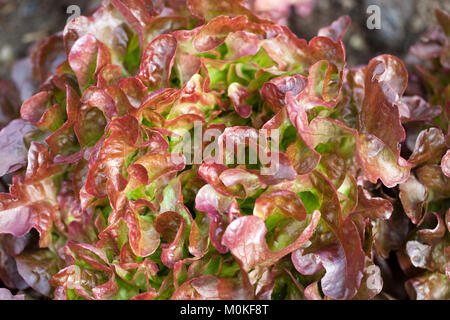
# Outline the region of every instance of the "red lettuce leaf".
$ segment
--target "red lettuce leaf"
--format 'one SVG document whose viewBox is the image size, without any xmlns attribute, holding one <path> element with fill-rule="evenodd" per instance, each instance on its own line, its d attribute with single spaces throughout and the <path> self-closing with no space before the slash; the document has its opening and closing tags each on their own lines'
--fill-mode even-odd
<svg viewBox="0 0 450 320">
<path fill-rule="evenodd" d="M 12 121 L 4 128 L 0 132 L 0 156 L 3 160 L 0 165 L 0 176 L 13 172 L 21 168 L 27 164 L 27 147 L 25 143 L 24 138 L 31 135 L 31 134 L 38 129 L 29 123 L 21 119 L 17 119 Z"/>
<path fill-rule="evenodd" d="M 7 289 L 5 288 L 0 288 L 0 300 L 25 300 L 25 295 L 22 294 L 14 295 Z"/>
<path fill-rule="evenodd" d="M 13 177 L 13 185 L 11 186 L 9 195 L 4 193 L 0 194 L 1 203 L 0 220 L 0 232 L 12 234 L 16 236 L 23 236 L 32 228 L 36 228 L 40 234 L 40 247 L 47 247 L 51 242 L 51 235 L 50 230 L 56 217 L 58 206 L 56 200 L 56 186 L 52 178 L 53 175 L 61 172 L 61 167 L 50 162 L 48 151 L 43 145 L 33 142 L 28 153 L 28 164 L 25 176 L 17 174 Z"/>
<path fill-rule="evenodd" d="M 169 86 L 169 80 L 173 63 L 173 61 L 177 47 L 177 42 L 174 36 L 170 35 L 161 35 L 150 43 L 146 48 L 143 54 L 139 70 L 138 76 L 146 86 L 153 90 L 164 88 Z"/>
<path fill-rule="evenodd" d="M 30 287 L 31 287 L 40 293 L 45 296 L 50 296 L 52 289 L 49 282 L 52 276 L 58 272 L 58 266 L 56 256 L 54 253 L 47 249 L 41 249 L 34 252 L 24 252 L 17 256 L 16 257 L 17 268 L 19 273 Z"/>
<path fill-rule="evenodd" d="M 267 232 L 267 228 L 263 220 L 256 216 L 246 216 L 238 218 L 231 223 L 227 228 L 223 236 L 222 243 L 229 248 L 231 252 L 240 263 L 244 270 L 249 270 L 257 265 L 266 266 L 270 265 L 276 262 L 284 256 L 304 245 L 312 235 L 320 219 L 320 213 L 316 210 L 312 215 L 310 224 L 305 228 L 300 236 L 292 243 L 286 247 L 278 251 L 271 251 L 268 246 L 265 237 Z"/>
<path fill-rule="evenodd" d="M 405 140 L 405 132 L 400 120 L 399 98 L 405 90 L 407 82 L 407 72 L 401 61 L 392 56 L 384 55 L 371 60 L 365 70 L 365 93 L 361 111 L 358 116 L 358 161 L 369 181 L 375 184 L 379 177 L 387 187 L 392 187 L 404 181 L 408 178 L 411 165 L 400 156 L 399 143 Z"/>
</svg>

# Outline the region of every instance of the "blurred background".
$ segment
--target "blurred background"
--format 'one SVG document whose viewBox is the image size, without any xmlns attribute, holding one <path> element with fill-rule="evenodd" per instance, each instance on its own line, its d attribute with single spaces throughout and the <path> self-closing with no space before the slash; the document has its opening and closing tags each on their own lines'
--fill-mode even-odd
<svg viewBox="0 0 450 320">
<path fill-rule="evenodd" d="M 393 54 L 403 59 L 406 55 L 409 47 L 434 21 L 433 8 L 439 7 L 450 12 L 450 1 L 442 0 L 249 0 L 254 2 L 258 2 L 269 11 L 280 7 L 286 7 L 289 12 L 289 17 L 284 22 L 300 37 L 308 40 L 317 34 L 318 29 L 328 25 L 337 18 L 343 15 L 349 15 L 353 22 L 344 39 L 347 52 L 347 59 L 350 66 L 367 63 L 371 57 L 381 53 Z M 51 34 L 63 29 L 69 16 L 66 9 L 71 5 L 78 5 L 83 15 L 91 13 L 99 4 L 101 0 L 0 0 L 0 78 L 6 79 L 10 78 L 11 68 L 14 61 L 27 55 L 30 46 L 35 42 Z M 369 30 L 366 25 L 367 19 L 370 15 L 366 11 L 368 6 L 375 4 L 381 8 L 381 29 Z M 297 4 L 289 6 L 292 2 Z"/>
</svg>

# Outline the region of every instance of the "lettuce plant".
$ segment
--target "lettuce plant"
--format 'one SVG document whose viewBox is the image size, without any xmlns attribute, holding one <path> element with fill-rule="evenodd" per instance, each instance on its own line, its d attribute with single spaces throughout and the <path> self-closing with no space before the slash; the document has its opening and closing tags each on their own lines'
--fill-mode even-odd
<svg viewBox="0 0 450 320">
<path fill-rule="evenodd" d="M 321 30 L 310 42 L 299 38 L 287 28 L 257 14 L 239 1 L 189 1 L 109 0 L 89 17 L 79 17 L 68 23 L 63 32 L 50 36 L 35 46 L 29 59 L 16 67 L 22 97 L 34 88 L 20 108 L 20 118 L 9 122 L 0 133 L 0 175 L 13 174 L 8 193 L 0 193 L 0 279 L 7 288 L 20 292 L 17 296 L 2 288 L 0 298 L 27 298 L 78 299 L 378 299 L 402 298 L 395 288 L 405 288 L 411 299 L 450 299 L 449 229 L 450 177 L 449 100 L 450 16 L 437 9 L 438 26 L 432 28 L 411 50 L 418 68 L 408 87 L 408 72 L 401 60 L 388 54 L 375 57 L 365 66 L 347 68 L 342 38 L 352 21 L 345 15 Z M 256 161 L 235 162 L 239 149 L 256 155 Z M 180 151 L 200 131 L 200 142 Z M 404 277 L 391 277 L 393 267 L 400 268 Z M 231 143 L 225 154 L 213 147 Z M 254 137 L 267 137 L 254 144 Z M 269 164 L 274 170 L 264 174 Z"/>
</svg>

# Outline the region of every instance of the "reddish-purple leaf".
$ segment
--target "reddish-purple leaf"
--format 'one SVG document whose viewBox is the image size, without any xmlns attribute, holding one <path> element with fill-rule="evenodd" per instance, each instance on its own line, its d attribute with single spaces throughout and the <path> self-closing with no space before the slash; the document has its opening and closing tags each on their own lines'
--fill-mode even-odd
<svg viewBox="0 0 450 320">
<path fill-rule="evenodd" d="M 27 161 L 27 148 L 24 139 L 38 129 L 22 119 L 17 119 L 12 121 L 4 128 L 0 132 L 0 156 L 2 160 L 0 164 L 0 176 L 16 171 L 26 165 Z"/>
</svg>

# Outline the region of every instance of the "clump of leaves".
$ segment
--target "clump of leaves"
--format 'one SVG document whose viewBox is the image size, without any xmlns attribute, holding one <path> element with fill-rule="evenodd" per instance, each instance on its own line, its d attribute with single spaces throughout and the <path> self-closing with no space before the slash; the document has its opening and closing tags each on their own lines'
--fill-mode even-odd
<svg viewBox="0 0 450 320">
<path fill-rule="evenodd" d="M 295 36 L 288 28 L 258 16 L 239 1 L 179 1 L 108 0 L 91 16 L 72 20 L 61 33 L 49 37 L 36 46 L 28 63 L 16 65 L 17 78 L 32 79 L 21 84 L 21 118 L 11 121 L 0 133 L 0 176 L 14 173 L 9 193 L 0 193 L 0 278 L 6 287 L 36 296 L 58 299 L 371 299 L 402 298 L 402 293 L 390 288 L 405 288 L 411 299 L 450 299 L 449 265 L 450 173 L 449 107 L 449 56 L 450 16 L 437 9 L 438 25 L 411 52 L 423 60 L 418 68 L 423 76 L 407 89 L 415 95 L 404 96 L 409 76 L 401 60 L 387 54 L 373 58 L 365 67 L 347 68 L 342 38 L 351 22 L 349 17 L 341 17 L 308 42 Z M 220 132 L 218 139 L 243 144 L 263 130 L 281 131 L 276 170 L 269 175 L 261 175 L 262 162 L 238 165 L 208 161 L 192 165 L 173 157 L 177 146 L 184 141 L 180 131 L 193 131 L 195 122 L 201 123 L 204 137 L 213 131 Z M 4 96 L 1 107 L 17 104 L 17 95 Z M 400 268 L 404 277 L 389 278 L 393 267 Z M 197 145 L 193 153 L 202 153 L 210 144 Z M 21 299 L 3 289 L 1 297 Z"/>
</svg>

